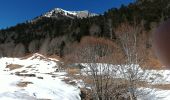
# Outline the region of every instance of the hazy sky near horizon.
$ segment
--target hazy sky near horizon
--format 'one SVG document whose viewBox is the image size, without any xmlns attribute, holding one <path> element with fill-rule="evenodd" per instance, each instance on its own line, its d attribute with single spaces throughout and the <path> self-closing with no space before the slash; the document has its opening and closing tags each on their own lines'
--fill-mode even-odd
<svg viewBox="0 0 170 100">
<path fill-rule="evenodd" d="M 30 20 L 53 9 L 54 8 L 61 8 L 67 10 L 87 10 L 91 12 L 101 14 L 109 9 L 114 7 L 118 8 L 119 7 L 123 4 L 126 5 L 135 0 L 0 0 L 0 29 L 16 25 L 17 23 L 21 23 L 27 20 Z"/>
</svg>

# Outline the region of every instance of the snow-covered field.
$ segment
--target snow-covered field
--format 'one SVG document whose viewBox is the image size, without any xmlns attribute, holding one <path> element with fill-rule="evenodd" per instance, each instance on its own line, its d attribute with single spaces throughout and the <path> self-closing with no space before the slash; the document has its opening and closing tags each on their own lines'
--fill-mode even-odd
<svg viewBox="0 0 170 100">
<path fill-rule="evenodd" d="M 0 100 L 38 100 L 36 99 L 45 100 L 49 99 L 52 100 L 81 100 L 80 95 L 80 90 L 78 87 L 80 87 L 84 85 L 78 86 L 81 84 L 74 85 L 68 84 L 64 81 L 63 80 L 68 77 L 66 72 L 62 71 L 62 72 L 58 70 L 59 65 L 58 64 L 59 60 L 52 58 L 48 58 L 40 54 L 36 53 L 29 57 L 21 58 L 0 58 Z M 155 92 L 152 94 L 138 98 L 140 100 L 170 100 L 170 90 L 168 89 L 155 89 Z M 154 76 L 154 73 L 157 73 L 156 76 L 160 76 L 159 80 L 154 83 L 155 84 L 170 84 L 170 70 L 146 70 L 147 72 L 152 74 L 146 74 L 150 77 Z M 99 69 L 104 70 L 102 66 L 107 66 L 103 64 L 97 64 L 97 69 L 98 71 Z M 89 69 L 86 64 L 81 64 L 87 67 L 86 68 L 82 70 L 87 71 L 89 70 Z M 145 88 L 143 87 L 139 89 L 143 89 L 147 91 L 151 89 L 149 88 Z M 121 75 L 118 70 L 116 73 L 120 77 L 122 76 Z M 138 69 L 141 70 L 142 73 L 142 69 Z M 104 73 L 104 71 L 101 72 Z"/>
<path fill-rule="evenodd" d="M 137 65 L 132 64 L 130 65 L 115 65 L 103 63 L 82 63 L 81 65 L 85 67 L 81 71 L 83 75 L 89 75 L 93 73 L 92 71 L 96 71 L 98 73 L 95 73 L 100 75 L 103 74 L 107 74 L 111 75 L 115 78 L 123 78 L 127 79 L 129 75 L 130 72 L 128 71 L 130 70 L 134 73 L 136 74 L 137 79 L 139 79 L 143 81 L 151 82 L 152 80 L 152 84 L 170 84 L 170 70 L 151 70 L 143 69 Z M 152 79 L 154 78 L 154 83 Z"/>
<path fill-rule="evenodd" d="M 152 86 L 148 87 L 142 87 L 138 89 L 139 91 L 141 90 L 145 93 L 146 91 L 146 94 L 145 95 L 141 95 L 141 97 L 138 97 L 138 100 L 170 100 L 170 70 L 145 70 L 139 67 L 139 65 L 114 65 L 110 64 L 96 63 L 82 63 L 83 66 L 85 66 L 85 68 L 81 70 L 83 75 L 91 75 L 92 73 L 94 74 L 93 70 L 94 71 L 98 73 L 94 73 L 96 74 L 102 75 L 103 74 L 108 74 L 114 77 L 115 78 L 119 78 L 128 79 L 128 75 L 130 75 L 128 71 L 129 71 L 129 69 L 133 70 L 133 72 L 136 72 L 137 79 L 140 79 L 142 81 L 149 82 L 150 84 Z M 152 88 L 154 87 L 150 87 L 155 85 L 158 85 L 162 87 Z M 167 88 L 163 86 L 164 85 L 168 86 Z M 165 88 L 162 88 L 163 87 Z"/>
<path fill-rule="evenodd" d="M 80 100 L 80 91 L 78 87 L 67 84 L 63 81 L 62 81 L 66 76 L 67 72 L 58 72 L 57 70 L 58 66 L 57 63 L 58 59 L 47 58 L 39 54 L 35 54 L 30 57 L 26 58 L 1 58 L 0 61 L 0 100 L 34 100 L 41 99 L 62 100 Z"/>
</svg>

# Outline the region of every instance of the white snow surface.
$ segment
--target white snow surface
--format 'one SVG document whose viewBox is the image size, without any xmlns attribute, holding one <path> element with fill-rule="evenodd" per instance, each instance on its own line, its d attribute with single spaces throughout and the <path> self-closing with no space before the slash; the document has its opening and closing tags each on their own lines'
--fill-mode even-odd
<svg viewBox="0 0 170 100">
<path fill-rule="evenodd" d="M 80 100 L 80 91 L 78 87 L 67 84 L 63 81 L 62 81 L 65 76 L 68 73 L 64 72 L 55 72 L 58 67 L 57 63 L 58 59 L 47 58 L 44 56 L 36 53 L 32 56 L 28 58 L 0 58 L 0 100 L 33 100 L 42 99 L 61 100 Z M 17 69 L 11 70 L 5 67 L 12 64 L 15 64 L 23 66 L 22 67 Z M 28 81 L 28 85 L 21 87 L 23 86 L 18 86 L 19 83 L 23 83 Z M 28 74 L 33 74 L 36 76 L 19 76 L 21 75 L 30 75 Z M 19 73 L 20 75 L 18 76 L 14 73 Z"/>
<path fill-rule="evenodd" d="M 43 15 L 45 17 L 57 17 L 56 14 L 61 14 L 67 17 L 73 18 L 73 16 L 79 18 L 90 17 L 97 16 L 97 14 L 88 12 L 87 10 L 81 11 L 68 11 L 60 8 L 56 8 L 52 10 Z"/>
<path fill-rule="evenodd" d="M 138 99 L 136 100 L 170 100 L 170 90 L 166 90 L 156 89 L 152 90 L 149 88 L 141 88 L 139 89 L 144 89 L 146 91 L 152 91 L 154 92 L 150 94 L 145 96 L 138 97 Z"/>
<path fill-rule="evenodd" d="M 34 100 L 41 99 L 62 100 L 81 100 L 80 95 L 80 89 L 77 87 L 83 87 L 83 81 L 73 80 L 71 81 L 75 81 L 77 84 L 78 82 L 77 86 L 73 86 L 62 81 L 66 77 L 67 73 L 63 71 L 64 72 L 60 72 L 57 70 L 59 65 L 58 64 L 60 61 L 54 58 L 49 58 L 37 53 L 35 55 L 34 53 L 31 57 L 25 58 L 5 58 L 7 57 L 0 58 L 0 100 Z M 149 77 L 158 76 L 160 80 L 157 81 L 153 84 L 169 84 L 170 82 L 170 70 L 146 70 L 148 74 L 147 73 L 148 77 L 149 80 Z M 170 90 L 155 89 L 155 92 L 152 94 L 138 98 L 138 100 L 169 100 L 170 96 Z M 94 64 L 97 66 L 95 70 L 103 70 L 100 72 L 105 73 L 105 71 L 104 71 L 108 65 L 106 64 L 101 64 L 97 63 L 99 64 Z M 23 67 L 12 70 L 6 67 L 12 64 L 16 65 L 20 65 Z M 81 64 L 87 67 L 82 71 L 87 71 L 89 70 L 88 63 Z M 23 82 L 27 82 L 29 83 L 25 86 L 18 86 L 19 83 L 25 83 Z M 110 65 L 110 67 L 113 71 L 113 66 L 117 68 L 120 65 Z M 117 76 L 121 77 L 121 75 L 119 71 L 118 71 L 114 74 L 117 74 Z M 142 74 L 142 69 L 137 66 L 135 67 L 141 72 Z M 151 89 L 150 88 L 139 88 L 147 91 Z M 33 76 L 23 76 L 26 75 L 32 75 L 33 73 Z M 123 66 L 127 68 L 129 67 L 127 66 Z M 17 76 L 16 73 L 20 73 Z"/>
</svg>

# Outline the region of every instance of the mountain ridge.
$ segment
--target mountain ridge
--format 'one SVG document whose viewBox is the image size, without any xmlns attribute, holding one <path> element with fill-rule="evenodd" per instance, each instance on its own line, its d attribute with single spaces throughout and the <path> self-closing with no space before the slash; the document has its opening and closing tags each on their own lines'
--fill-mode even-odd
<svg viewBox="0 0 170 100">
<path fill-rule="evenodd" d="M 55 18 L 59 17 L 59 14 L 65 16 L 66 17 L 73 18 L 77 17 L 78 18 L 84 18 L 96 16 L 99 14 L 91 13 L 87 10 L 79 11 L 71 11 L 65 10 L 61 8 L 55 8 L 53 9 L 41 16 L 42 17 L 49 17 L 47 18 L 53 17 L 57 17 Z"/>
</svg>

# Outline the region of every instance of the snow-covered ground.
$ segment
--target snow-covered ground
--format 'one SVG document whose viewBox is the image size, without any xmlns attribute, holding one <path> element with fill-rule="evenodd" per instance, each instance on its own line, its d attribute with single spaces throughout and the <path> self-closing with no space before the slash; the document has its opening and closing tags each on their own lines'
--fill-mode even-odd
<svg viewBox="0 0 170 100">
<path fill-rule="evenodd" d="M 80 91 L 78 87 L 67 84 L 63 81 L 62 81 L 66 76 L 67 72 L 58 72 L 57 70 L 58 66 L 57 63 L 58 59 L 47 58 L 42 55 L 38 54 L 35 54 L 28 58 L 1 58 L 0 61 L 0 100 L 32 100 L 41 99 L 62 100 L 80 100 Z M 11 69 L 11 67 L 16 67 L 16 69 Z"/>
<path fill-rule="evenodd" d="M 94 73 L 91 71 L 96 71 L 96 74 L 100 74 L 99 75 L 103 74 L 107 74 L 111 75 L 115 78 L 123 78 L 127 79 L 129 77 L 130 73 L 129 71 L 132 71 L 135 75 L 137 78 L 138 79 L 142 80 L 143 81 L 151 82 L 152 80 L 152 84 L 170 84 L 170 70 L 151 70 L 143 69 L 137 65 L 132 64 L 130 65 L 115 65 L 103 63 L 82 63 L 81 65 L 85 67 L 86 68 L 81 69 L 82 74 L 84 75 L 88 75 Z M 154 83 L 153 81 L 152 79 L 154 79 Z"/>
<path fill-rule="evenodd" d="M 170 90 L 154 89 L 153 92 L 148 94 L 148 95 L 144 96 L 140 95 L 142 96 L 137 99 L 139 100 L 170 100 Z M 144 89 L 146 91 L 153 91 L 149 88 L 141 88 L 139 89 Z"/>
<path fill-rule="evenodd" d="M 78 84 L 75 86 L 68 84 L 67 83 L 63 81 L 67 77 L 67 73 L 63 71 L 61 73 L 58 69 L 59 65 L 58 65 L 60 61 L 54 58 L 49 58 L 37 53 L 29 57 L 21 58 L 0 58 L 0 100 L 35 100 L 39 99 L 64 100 L 81 100 L 80 95 L 80 89 L 77 87 L 81 87 L 83 86 L 82 82 Z M 147 75 L 149 80 L 150 78 L 148 77 L 154 77 L 154 74 L 157 78 L 159 76 L 158 80 L 153 84 L 170 84 L 170 70 L 146 70 L 147 73 L 152 73 L 150 74 L 142 74 L 145 76 Z M 155 89 L 154 93 L 147 96 L 140 97 L 137 99 L 142 100 L 169 100 L 170 96 L 170 90 L 166 89 L 167 90 L 159 89 Z M 105 73 L 104 69 L 107 69 L 108 65 L 104 64 L 96 64 L 97 66 L 95 70 L 103 70 L 100 72 Z M 88 66 L 88 64 L 82 64 L 82 65 L 87 67 L 82 71 L 86 71 L 90 70 Z M 117 76 L 121 77 L 121 73 L 118 71 L 116 71 Z M 121 67 L 118 65 L 110 65 L 115 67 L 109 67 L 112 68 Z M 139 89 L 143 89 L 147 91 L 151 89 L 143 87 Z M 142 69 L 138 67 L 140 71 L 138 71 L 142 73 Z M 77 82 L 79 81 L 75 80 L 73 81 Z"/>
<path fill-rule="evenodd" d="M 133 72 L 136 72 L 137 79 L 140 79 L 142 81 L 148 82 L 152 85 L 165 85 L 170 86 L 170 70 L 145 70 L 139 67 L 139 65 L 116 65 L 100 63 L 82 63 L 81 65 L 85 66 L 85 68 L 81 70 L 83 75 L 91 75 L 95 70 L 95 74 L 99 74 L 100 75 L 105 74 L 113 76 L 115 78 L 119 78 L 128 79 L 128 75 L 130 75 L 128 71 L 131 70 L 133 70 Z M 170 89 L 167 88 L 169 87 L 163 89 L 159 88 L 152 88 L 152 89 L 148 87 L 142 87 L 137 90 L 144 92 L 145 93 L 146 91 L 146 94 L 142 95 L 140 96 L 142 97 L 138 97 L 138 100 L 170 100 Z"/>
</svg>

